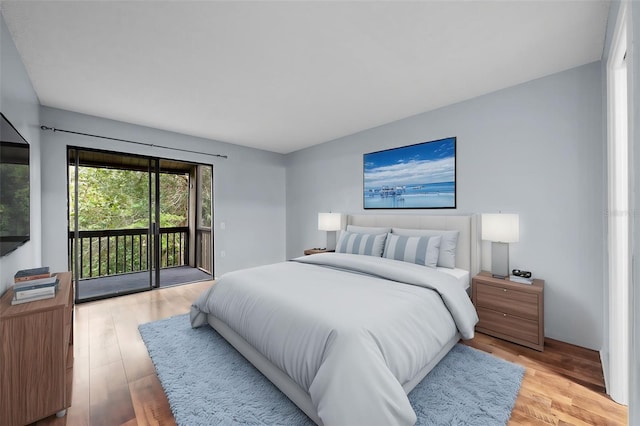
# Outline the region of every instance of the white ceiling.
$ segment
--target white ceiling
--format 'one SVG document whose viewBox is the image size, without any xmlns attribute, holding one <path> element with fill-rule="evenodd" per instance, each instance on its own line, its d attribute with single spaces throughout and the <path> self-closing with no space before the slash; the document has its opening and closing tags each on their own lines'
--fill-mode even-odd
<svg viewBox="0 0 640 426">
<path fill-rule="evenodd" d="M 609 1 L 400 1 L 321 2 L 175 1 L 2 1 L 0 7 L 42 104 L 49 106 L 281 153 L 286 153 L 601 59 Z"/>
</svg>

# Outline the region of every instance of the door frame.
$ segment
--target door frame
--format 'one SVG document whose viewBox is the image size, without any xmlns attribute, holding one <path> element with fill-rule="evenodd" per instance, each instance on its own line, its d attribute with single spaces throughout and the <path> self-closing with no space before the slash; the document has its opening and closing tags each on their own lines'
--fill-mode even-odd
<svg viewBox="0 0 640 426">
<path fill-rule="evenodd" d="M 74 298 L 78 301 L 82 302 L 145 291 L 161 287 L 161 272 L 162 266 L 161 247 L 162 249 L 160 218 L 160 176 L 162 172 L 162 162 L 165 161 L 187 165 L 196 170 L 200 166 L 211 167 L 211 219 L 213 225 L 214 204 L 213 182 L 214 176 L 214 168 L 212 164 L 203 163 L 116 151 L 68 145 L 66 149 L 67 157 L 67 183 L 68 201 L 67 205 L 68 231 L 69 236 L 73 225 L 74 242 L 80 241 L 79 217 L 76 213 L 73 223 L 70 219 L 71 209 L 71 180 L 70 166 L 75 166 L 74 184 L 75 192 L 72 199 L 75 200 L 74 211 L 78 213 L 78 175 L 81 164 L 81 152 L 89 152 L 141 159 L 147 161 L 148 186 L 148 196 L 149 214 L 147 232 L 147 242 L 153 247 L 147 248 L 147 267 L 149 271 L 148 287 L 123 291 L 103 296 L 79 299 L 79 285 L 76 285 Z M 80 280 L 80 249 L 79 244 L 73 244 L 74 253 L 71 253 L 72 245 L 71 239 L 67 239 L 69 268 L 74 271 L 74 278 L 78 284 Z M 189 192 L 190 200 L 188 204 L 187 221 L 189 227 L 199 225 L 198 221 L 200 212 L 192 207 L 191 198 L 193 194 L 190 187 Z M 190 261 L 197 263 L 199 247 L 195 246 L 192 238 L 187 248 Z M 194 204 L 200 207 L 200 182 L 192 181 L 194 173 L 189 172 L 190 186 L 196 186 Z M 213 249 L 210 255 L 211 271 L 206 271 L 214 279 Z M 211 227 L 211 246 L 213 246 L 213 226 Z M 120 168 L 127 170 L 126 165 L 120 164 Z M 131 167 L 130 170 L 140 170 L 140 167 Z M 196 234 L 196 227 L 188 232 Z M 100 161 L 96 161 L 95 167 L 100 167 Z"/>
</svg>

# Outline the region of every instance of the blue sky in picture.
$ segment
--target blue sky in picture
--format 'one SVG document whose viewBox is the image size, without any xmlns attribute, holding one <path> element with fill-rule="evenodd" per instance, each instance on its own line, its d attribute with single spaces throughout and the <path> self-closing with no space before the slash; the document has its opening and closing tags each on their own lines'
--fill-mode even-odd
<svg viewBox="0 0 640 426">
<path fill-rule="evenodd" d="M 456 139 L 454 137 L 445 139 L 377 152 L 364 154 L 364 187 L 365 191 L 387 186 L 423 185 L 455 181 L 455 143 Z"/>
</svg>

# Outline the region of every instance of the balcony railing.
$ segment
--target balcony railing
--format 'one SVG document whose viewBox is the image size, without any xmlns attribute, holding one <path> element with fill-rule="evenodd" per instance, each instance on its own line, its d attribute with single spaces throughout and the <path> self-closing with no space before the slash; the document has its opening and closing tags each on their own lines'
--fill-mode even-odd
<svg viewBox="0 0 640 426">
<path fill-rule="evenodd" d="M 127 273 L 148 271 L 151 260 L 149 253 L 150 246 L 148 229 L 129 229 L 86 231 L 80 231 L 77 241 L 73 231 L 69 233 L 71 266 L 75 265 L 75 252 L 74 241 L 79 245 L 79 261 L 80 279 L 100 277 Z M 161 228 L 159 242 L 161 248 L 160 257 L 160 268 L 180 266 L 189 264 L 189 227 L 172 227 L 170 228 Z"/>
</svg>

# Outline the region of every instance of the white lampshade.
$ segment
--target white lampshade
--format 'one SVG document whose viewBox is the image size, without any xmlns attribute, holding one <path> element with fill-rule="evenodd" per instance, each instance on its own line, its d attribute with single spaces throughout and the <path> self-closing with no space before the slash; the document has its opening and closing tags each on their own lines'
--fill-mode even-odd
<svg viewBox="0 0 640 426">
<path fill-rule="evenodd" d="M 339 213 L 318 213 L 318 230 L 329 231 L 337 231 L 341 229 L 342 221 L 342 215 Z"/>
<path fill-rule="evenodd" d="M 486 240 L 495 242 L 510 243 L 519 242 L 519 215 L 515 214 L 500 214 L 482 214 L 482 240 Z"/>
</svg>

